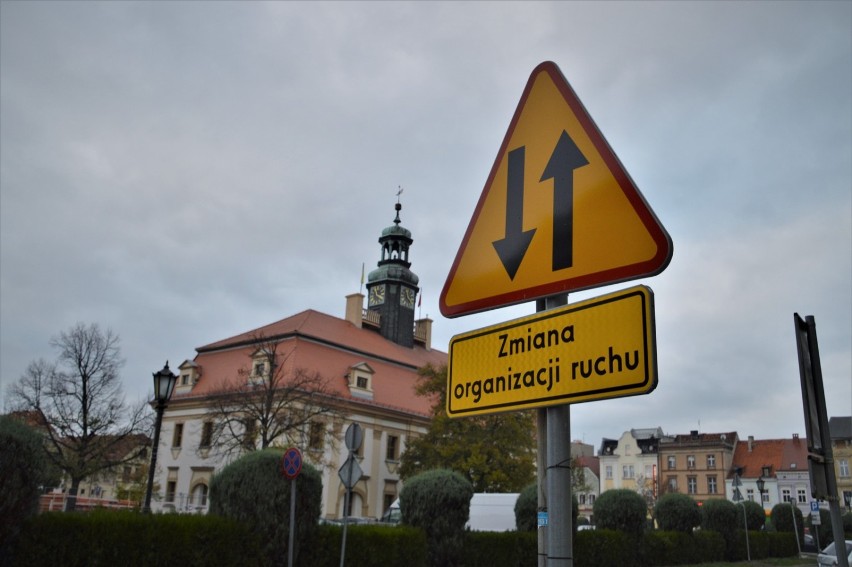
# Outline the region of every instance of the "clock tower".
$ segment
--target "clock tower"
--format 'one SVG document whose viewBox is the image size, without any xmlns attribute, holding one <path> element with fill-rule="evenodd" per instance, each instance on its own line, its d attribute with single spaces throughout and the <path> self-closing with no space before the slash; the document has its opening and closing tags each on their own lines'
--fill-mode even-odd
<svg viewBox="0 0 852 567">
<path fill-rule="evenodd" d="M 368 304 L 368 310 L 378 312 L 380 319 L 380 332 L 383 337 L 403 346 L 412 347 L 414 343 L 414 318 L 415 300 L 419 289 L 417 286 L 419 279 L 410 269 L 409 248 L 413 242 L 411 232 L 400 225 L 400 215 L 401 205 L 398 201 L 395 206 L 396 214 L 393 225 L 384 229 L 378 241 L 381 246 L 381 258 L 376 269 L 370 272 L 366 283 Z"/>
</svg>

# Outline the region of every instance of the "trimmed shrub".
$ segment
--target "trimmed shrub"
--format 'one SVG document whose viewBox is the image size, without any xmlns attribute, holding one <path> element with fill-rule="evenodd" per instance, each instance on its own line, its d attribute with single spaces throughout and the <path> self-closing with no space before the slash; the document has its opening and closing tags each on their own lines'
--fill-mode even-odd
<svg viewBox="0 0 852 567">
<path fill-rule="evenodd" d="M 58 475 L 54 474 L 43 445 L 41 435 L 32 428 L 9 416 L 0 416 L 0 536 L 0 564 L 4 563 L 9 553 L 9 547 L 20 532 L 20 528 L 24 521 L 37 513 L 39 504 L 40 485 L 54 485 L 58 483 Z"/>
<path fill-rule="evenodd" d="M 766 515 L 764 509 L 759 503 L 752 501 L 746 501 L 742 503 L 745 507 L 746 520 L 749 531 L 759 531 L 763 529 L 766 521 Z"/>
<path fill-rule="evenodd" d="M 684 494 L 674 493 L 668 493 L 661 496 L 654 508 L 654 514 L 662 531 L 676 531 L 690 534 L 695 527 L 700 526 L 701 518 L 700 511 L 696 501 L 692 498 Z"/>
<path fill-rule="evenodd" d="M 593 507 L 597 528 L 622 531 L 627 534 L 638 536 L 643 533 L 646 525 L 647 507 L 645 499 L 637 493 L 628 489 L 614 489 L 603 492 L 596 500 Z"/>
<path fill-rule="evenodd" d="M 725 541 L 725 558 L 729 560 L 736 556 L 736 547 L 737 543 L 736 534 L 738 529 L 744 529 L 745 525 L 742 516 L 742 511 L 731 501 L 719 499 L 712 499 L 704 502 L 701 508 L 701 529 L 715 531 L 722 535 Z"/>
<path fill-rule="evenodd" d="M 519 495 L 514 508 L 515 517 L 517 530 L 523 532 L 536 531 L 538 519 L 538 499 L 537 484 L 531 484 L 524 488 Z"/>
<path fill-rule="evenodd" d="M 771 512 L 771 518 L 772 524 L 777 532 L 785 532 L 794 533 L 794 518 L 793 514 L 795 513 L 795 526 L 799 543 L 803 545 L 804 539 L 804 519 L 800 510 L 795 506 L 789 503 L 779 503 L 774 506 Z"/>
<path fill-rule="evenodd" d="M 449 470 L 432 470 L 417 475 L 407 480 L 399 496 L 402 523 L 420 528 L 426 533 L 430 565 L 452 566 L 458 564 L 464 542 L 465 525 L 469 518 L 470 502 L 473 495 L 473 488 L 470 482 L 459 474 Z"/>
<path fill-rule="evenodd" d="M 263 550 L 270 564 L 286 563 L 287 559 L 291 483 L 281 475 L 279 467 L 284 451 L 279 449 L 268 449 L 250 453 L 226 466 L 212 478 L 210 485 L 210 514 L 232 519 L 245 524 L 251 531 L 259 536 L 264 544 Z M 298 557 L 301 549 L 310 538 L 318 523 L 321 506 L 322 483 L 320 473 L 313 467 L 305 462 L 296 483 L 297 494 L 294 548 L 294 558 Z"/>
</svg>

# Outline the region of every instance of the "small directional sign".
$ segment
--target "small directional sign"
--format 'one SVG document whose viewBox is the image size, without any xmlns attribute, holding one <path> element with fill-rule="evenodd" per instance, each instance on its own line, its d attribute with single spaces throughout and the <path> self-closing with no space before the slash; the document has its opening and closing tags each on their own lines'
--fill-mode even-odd
<svg viewBox="0 0 852 567">
<path fill-rule="evenodd" d="M 556 65 L 545 61 L 532 72 L 499 151 L 440 296 L 441 314 L 454 317 L 561 293 L 585 289 L 657 274 L 668 266 L 673 252 L 670 238 Z"/>
</svg>

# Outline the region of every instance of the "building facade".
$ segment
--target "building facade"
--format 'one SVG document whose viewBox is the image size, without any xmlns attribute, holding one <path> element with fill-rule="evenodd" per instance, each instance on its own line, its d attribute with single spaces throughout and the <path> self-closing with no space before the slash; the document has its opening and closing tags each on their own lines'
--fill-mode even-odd
<svg viewBox="0 0 852 567">
<path fill-rule="evenodd" d="M 368 306 L 365 310 L 362 293 L 348 295 L 343 319 L 312 310 L 197 348 L 195 357 L 181 364 L 177 387 L 164 415 L 156 476 L 160 491 L 152 503 L 152 510 L 204 513 L 209 505 L 208 491 L 212 475 L 247 451 L 257 449 L 257 429 L 262 425 L 249 418 L 242 423 L 243 449 L 225 451 L 220 437 L 222 422 L 214 408 L 220 407 L 225 385 L 242 381 L 261 381 L 279 373 L 283 376 L 282 390 L 300 376 L 312 375 L 323 383 L 321 402 L 330 412 L 316 412 L 309 420 L 274 439 L 273 446 L 300 448 L 304 461 L 320 470 L 323 484 L 322 517 L 337 518 L 344 516 L 344 488 L 337 472 L 349 455 L 342 438 L 350 422 L 361 425 L 364 439 L 356 453 L 363 476 L 353 488 L 348 516 L 379 518 L 400 493 L 401 485 L 398 473 L 400 456 L 411 439 L 425 433 L 430 422 L 432 400 L 415 395 L 419 369 L 427 365 L 444 366 L 448 354 L 431 348 L 431 319 L 414 320 L 418 278 L 410 270 L 411 233 L 400 225 L 398 202 L 393 223 L 380 236 L 381 253 L 377 268 L 370 273 L 367 285 Z M 289 411 L 307 410 L 307 401 Z M 275 351 L 275 358 L 268 356 L 270 347 Z"/>
<path fill-rule="evenodd" d="M 725 481 L 730 470 L 737 441 L 737 432 L 717 433 L 704 433 L 694 430 L 687 434 L 680 434 L 663 437 L 659 445 L 659 466 L 658 481 L 660 494 L 671 493 L 686 494 L 699 502 L 710 499 L 725 499 Z"/>
<path fill-rule="evenodd" d="M 660 443 L 664 436 L 662 429 L 658 427 L 645 429 L 633 429 L 624 432 L 618 440 L 603 439 L 599 453 L 601 481 L 600 479 L 600 493 L 607 490 L 624 488 L 636 491 L 645 497 L 650 506 L 657 495 L 658 456 Z"/>
<path fill-rule="evenodd" d="M 829 427 L 834 461 L 838 495 L 841 507 L 848 511 L 852 511 L 852 417 L 831 417 L 829 421 Z"/>
</svg>

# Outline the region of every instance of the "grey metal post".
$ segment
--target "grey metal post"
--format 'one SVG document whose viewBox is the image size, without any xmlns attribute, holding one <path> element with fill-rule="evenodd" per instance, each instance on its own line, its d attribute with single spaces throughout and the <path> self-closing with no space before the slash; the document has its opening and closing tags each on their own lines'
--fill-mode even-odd
<svg viewBox="0 0 852 567">
<path fill-rule="evenodd" d="M 341 549 L 340 567 L 344 567 L 345 561 L 346 543 L 347 535 L 349 502 L 351 495 L 351 491 L 348 487 L 345 492 L 344 499 L 343 522 L 343 529 Z"/>
<path fill-rule="evenodd" d="M 547 514 L 548 510 L 546 485 L 547 479 L 547 411 L 544 407 L 537 410 L 537 454 L 538 490 L 537 489 L 538 503 L 537 512 Z M 537 527 L 537 535 L 538 567 L 546 567 L 547 545 L 547 541 L 548 525 Z"/>
<path fill-rule="evenodd" d="M 571 475 L 570 462 L 570 405 L 566 404 L 547 408 L 547 426 L 548 436 L 547 459 L 547 482 L 549 506 L 548 531 L 548 545 L 547 566 L 573 567 L 572 513 Z"/>
<path fill-rule="evenodd" d="M 293 567 L 294 553 L 295 518 L 296 506 L 296 494 L 297 490 L 296 485 L 296 478 L 291 479 L 290 504 L 290 517 L 289 528 L 288 551 L 288 567 Z"/>
<path fill-rule="evenodd" d="M 538 529 L 538 567 L 562 565 L 573 567 L 572 538 L 570 453 L 570 405 L 563 405 L 538 410 L 537 426 L 538 440 L 538 510 L 547 512 L 548 523 L 546 527 Z M 566 305 L 568 301 L 568 294 L 561 294 L 541 299 L 536 301 L 536 311 L 540 312 Z M 563 454 L 567 448 L 567 457 Z"/>
<path fill-rule="evenodd" d="M 794 532 L 797 545 L 797 549 L 800 556 L 802 552 L 801 548 L 801 544 L 798 537 L 798 531 L 795 512 L 798 508 L 794 505 L 792 499 L 790 503 L 791 505 L 791 509 L 792 519 L 794 527 Z M 817 545 L 819 547 L 818 543 L 818 539 L 816 539 Z"/>
</svg>

